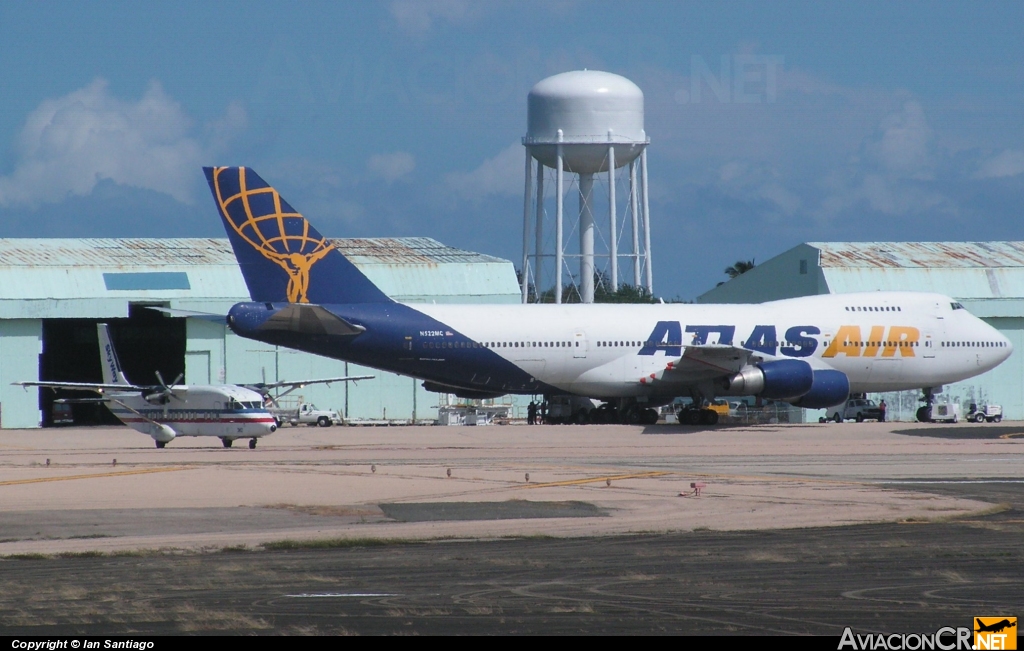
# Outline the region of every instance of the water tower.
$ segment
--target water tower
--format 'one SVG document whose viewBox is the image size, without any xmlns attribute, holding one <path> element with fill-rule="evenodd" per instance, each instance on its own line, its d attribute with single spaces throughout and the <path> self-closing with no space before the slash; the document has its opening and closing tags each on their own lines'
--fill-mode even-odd
<svg viewBox="0 0 1024 651">
<path fill-rule="evenodd" d="M 594 193 L 595 175 L 607 174 L 608 205 L 607 270 L 612 292 L 619 286 L 618 262 L 620 257 L 629 257 L 633 264 L 633 283 L 641 287 L 641 266 L 645 275 L 643 286 L 653 291 L 647 182 L 646 146 L 649 142 L 644 130 L 644 98 L 640 88 L 622 76 L 600 71 L 581 70 L 558 74 L 538 82 L 528 94 L 528 131 L 523 140 L 526 152 L 524 208 L 522 296 L 526 303 L 531 279 L 538 295 L 544 290 L 542 279 L 543 261 L 552 255 L 544 253 L 545 210 L 544 193 L 545 168 L 553 169 L 555 186 L 554 243 L 555 302 L 560 303 L 563 272 L 566 257 L 579 257 L 579 291 L 584 304 L 594 301 L 595 243 L 594 207 L 598 200 Z M 567 254 L 563 234 L 564 177 L 567 172 L 573 174 L 579 191 L 579 254 Z M 617 215 L 616 170 L 629 165 L 627 208 L 631 220 L 632 252 L 619 256 L 619 221 Z M 534 252 L 530 256 L 529 241 L 531 218 L 535 227 Z"/>
</svg>

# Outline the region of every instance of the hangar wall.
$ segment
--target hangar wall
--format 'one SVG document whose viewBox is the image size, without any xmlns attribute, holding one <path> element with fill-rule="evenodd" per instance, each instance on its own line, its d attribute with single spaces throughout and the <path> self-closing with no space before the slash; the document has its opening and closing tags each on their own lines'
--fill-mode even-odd
<svg viewBox="0 0 1024 651">
<path fill-rule="evenodd" d="M 1024 242 L 865 242 L 833 243 L 809 242 L 797 246 L 698 297 L 697 303 L 753 303 L 818 294 L 881 291 L 916 291 L 941 293 L 960 301 L 970 312 L 996 328 L 1011 341 L 1015 349 L 1013 355 L 996 369 L 965 381 L 946 386 L 940 399 L 960 403 L 965 414 L 971 402 L 1000 404 L 1007 419 L 1024 420 Z M 908 395 L 882 394 L 889 405 L 904 404 L 907 419 L 917 401 L 913 392 L 901 392 Z"/>
<path fill-rule="evenodd" d="M 0 428 L 37 426 L 39 419 L 36 390 L 11 385 L 13 382 L 37 378 L 39 367 L 39 357 L 42 351 L 42 321 L 38 319 L 0 319 Z"/>
<path fill-rule="evenodd" d="M 38 390 L 11 386 L 12 382 L 44 379 L 58 381 L 68 378 L 40 377 L 40 360 L 44 344 L 44 319 L 85 319 L 97 322 L 124 318 L 147 305 L 224 315 L 234 303 L 250 299 L 227 239 L 171 239 L 0 239 L 0 428 L 39 427 L 43 421 Z M 374 380 L 304 387 L 291 395 L 362 421 L 407 420 L 435 420 L 441 395 L 424 390 L 417 380 L 236 337 L 224 324 L 189 317 L 185 324 L 185 383 L 246 383 L 373 374 Z M 450 247 L 429 238 L 332 240 L 335 245 L 383 291 L 396 300 L 412 303 L 519 303 L 520 290 L 512 262 Z M 129 378 L 141 384 L 153 378 Z"/>
</svg>

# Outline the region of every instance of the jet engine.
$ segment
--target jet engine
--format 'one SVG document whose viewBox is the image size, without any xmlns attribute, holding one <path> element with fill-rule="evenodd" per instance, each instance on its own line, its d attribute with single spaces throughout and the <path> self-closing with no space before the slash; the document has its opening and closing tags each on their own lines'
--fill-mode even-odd
<svg viewBox="0 0 1024 651">
<path fill-rule="evenodd" d="M 850 385 L 849 380 L 845 373 L 837 370 L 825 369 L 813 371 L 813 381 L 810 391 L 790 403 L 802 408 L 814 409 L 831 407 L 846 402 L 850 392 Z"/>
<path fill-rule="evenodd" d="M 772 399 L 797 399 L 811 391 L 814 383 L 814 373 L 808 363 L 798 360 L 778 360 L 745 367 L 740 372 L 725 380 L 721 395 L 754 395 Z"/>
</svg>

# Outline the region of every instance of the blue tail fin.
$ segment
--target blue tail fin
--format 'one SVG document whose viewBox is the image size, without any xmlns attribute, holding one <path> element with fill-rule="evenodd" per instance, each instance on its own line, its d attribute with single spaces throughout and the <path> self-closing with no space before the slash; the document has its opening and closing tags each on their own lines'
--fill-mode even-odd
<svg viewBox="0 0 1024 651">
<path fill-rule="evenodd" d="M 321 235 L 271 187 L 251 169 L 240 167 L 206 167 L 205 172 L 236 257 L 253 301 L 329 304 L 387 302 L 391 301 L 329 241 Z"/>
</svg>

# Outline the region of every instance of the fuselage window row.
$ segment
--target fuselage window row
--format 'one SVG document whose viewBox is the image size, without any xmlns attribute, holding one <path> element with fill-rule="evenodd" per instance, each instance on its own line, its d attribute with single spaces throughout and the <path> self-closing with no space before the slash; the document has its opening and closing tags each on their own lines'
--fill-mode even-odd
<svg viewBox="0 0 1024 651">
<path fill-rule="evenodd" d="M 880 307 L 874 306 L 847 306 L 844 310 L 851 312 L 860 312 L 864 311 L 879 312 L 889 312 L 893 311 L 900 312 L 903 310 L 898 306 L 884 306 Z"/>
</svg>

